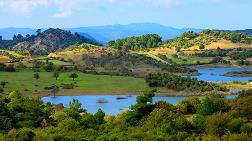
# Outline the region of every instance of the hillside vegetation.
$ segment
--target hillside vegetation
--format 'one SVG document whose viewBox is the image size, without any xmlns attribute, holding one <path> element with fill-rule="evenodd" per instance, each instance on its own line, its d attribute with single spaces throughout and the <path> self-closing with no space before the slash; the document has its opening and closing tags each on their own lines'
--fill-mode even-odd
<svg viewBox="0 0 252 141">
<path fill-rule="evenodd" d="M 130 52 L 116 49 L 108 47 L 103 47 L 86 44 L 80 45 L 75 45 L 63 51 L 52 53 L 47 57 L 55 58 L 61 60 L 71 61 L 80 66 L 83 70 L 98 73 L 114 74 L 127 75 L 134 75 L 143 77 L 147 74 L 151 72 L 160 71 L 166 71 L 168 70 L 175 73 L 192 73 L 195 71 L 190 69 L 176 66 L 173 66 L 165 61 L 161 59 L 155 58 L 152 56 L 147 55 L 143 53 L 141 54 L 137 52 L 130 51 Z"/>
<path fill-rule="evenodd" d="M 162 37 L 156 34 L 145 34 L 147 35 L 138 36 L 134 36 L 121 39 L 113 40 L 109 41 L 108 44 L 111 48 L 112 47 L 122 50 L 126 51 L 131 50 L 138 50 L 151 48 L 156 47 L 162 44 Z"/>
<path fill-rule="evenodd" d="M 194 32 L 187 32 L 183 33 L 180 37 L 175 38 L 172 42 L 168 43 L 168 46 L 170 46 L 178 48 L 188 48 L 196 45 L 198 47 L 202 45 L 206 46 L 219 41 L 222 40 L 227 40 L 232 42 L 233 43 L 237 43 L 246 44 L 248 45 L 252 43 L 252 36 L 248 35 L 244 33 L 240 33 L 224 31 L 209 30 L 205 30 L 198 34 Z"/>
<path fill-rule="evenodd" d="M 14 50 L 22 52 L 27 52 L 35 54 L 40 54 L 40 55 L 49 53 L 60 49 L 64 49 L 71 45 L 78 43 L 85 43 L 96 44 L 98 45 L 99 43 L 95 41 L 79 35 L 78 33 L 71 33 L 70 31 L 66 31 L 59 29 L 55 29 L 51 28 L 42 32 L 39 30 L 37 31 L 37 35 L 26 35 L 24 38 L 21 34 L 15 35 L 13 36 L 13 40 L 0 40 L 0 49 L 7 49 Z"/>
<path fill-rule="evenodd" d="M 240 92 L 238 97 L 232 100 L 227 99 L 223 95 L 215 94 L 203 98 L 191 97 L 186 100 L 181 101 L 176 106 L 164 101 L 160 101 L 154 104 L 153 100 L 155 90 L 146 90 L 144 93 L 136 98 L 136 103 L 131 106 L 129 110 L 123 112 L 116 116 L 107 115 L 100 109 L 94 114 L 89 113 L 77 99 L 73 99 L 66 108 L 61 104 L 42 103 L 40 100 L 24 97 L 16 90 L 6 96 L 0 97 L 0 119 L 1 123 L 0 130 L 0 136 L 3 140 L 28 141 L 70 141 L 72 140 L 77 141 L 81 140 L 94 141 L 141 141 L 145 140 L 152 141 L 160 140 L 169 141 L 195 141 L 199 140 L 228 141 L 250 141 L 252 133 L 251 121 L 252 109 L 252 90 Z"/>
<path fill-rule="evenodd" d="M 189 31 L 184 33 L 178 37 L 173 40 L 169 40 L 161 46 L 153 48 L 149 48 L 148 50 L 137 50 L 131 51 L 137 54 L 142 54 L 164 62 L 169 64 L 184 65 L 193 65 L 216 64 L 216 63 L 224 65 L 248 65 L 252 64 L 249 60 L 251 56 L 249 51 L 252 50 L 252 36 L 244 33 L 231 32 L 227 31 L 208 30 L 204 30 L 203 32 L 197 33 Z M 244 56 L 243 58 L 239 57 L 240 58 L 233 56 Z M 209 55 L 213 53 L 215 55 Z"/>
</svg>

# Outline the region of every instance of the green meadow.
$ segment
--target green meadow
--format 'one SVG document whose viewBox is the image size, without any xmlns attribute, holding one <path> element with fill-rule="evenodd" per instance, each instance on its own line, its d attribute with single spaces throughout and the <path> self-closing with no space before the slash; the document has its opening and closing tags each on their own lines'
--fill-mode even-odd
<svg viewBox="0 0 252 141">
<path fill-rule="evenodd" d="M 89 74 L 85 74 L 81 72 L 75 72 L 76 74 L 77 73 L 79 77 L 75 79 L 75 81 L 72 80 L 72 78 L 69 78 L 69 75 L 74 72 L 64 72 L 59 74 L 60 75 L 57 81 L 53 76 L 53 72 L 38 72 L 40 77 L 37 81 L 33 76 L 35 72 L 31 70 L 21 70 L 17 72 L 1 72 L 0 75 L 0 81 L 7 81 L 8 83 L 5 88 L 5 93 L 7 93 L 13 90 L 17 90 L 21 92 L 27 93 L 34 92 L 45 92 L 44 88 L 49 87 L 55 84 L 59 86 L 63 84 L 69 84 L 74 83 L 76 87 L 73 90 L 73 94 L 75 90 L 81 91 L 79 90 L 96 91 L 141 91 L 147 88 L 148 87 L 145 82 L 144 79 L 131 77 L 121 76 L 96 75 Z"/>
</svg>

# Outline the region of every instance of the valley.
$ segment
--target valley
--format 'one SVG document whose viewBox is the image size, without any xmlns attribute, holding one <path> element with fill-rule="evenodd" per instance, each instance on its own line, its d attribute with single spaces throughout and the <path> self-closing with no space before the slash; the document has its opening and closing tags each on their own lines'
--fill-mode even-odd
<svg viewBox="0 0 252 141">
<path fill-rule="evenodd" d="M 217 77 L 220 73 L 215 74 L 215 72 L 221 72 L 221 69 L 228 70 L 226 73 L 232 72 L 232 68 L 237 68 L 238 71 L 247 70 L 252 66 L 250 61 L 252 48 L 252 38 L 248 35 L 241 33 L 205 30 L 199 33 L 188 31 L 171 41 L 162 42 L 160 35 L 152 34 L 115 40 L 111 40 L 107 46 L 102 46 L 90 39 L 86 40 L 95 44 L 73 42 L 67 47 L 59 42 L 49 41 L 58 38 L 56 34 L 61 34 L 62 39 L 72 41 L 71 37 L 67 37 L 70 33 L 59 29 L 50 29 L 43 32 L 39 32 L 35 35 L 21 39 L 15 41 L 17 45 L 9 46 L 10 50 L 5 49 L 0 51 L 2 67 L 11 68 L 8 72 L 2 72 L 0 76 L 0 80 L 8 82 L 4 90 L 5 94 L 17 89 L 24 94 L 34 97 L 52 95 L 50 87 L 56 85 L 59 89 L 58 95 L 78 95 L 90 93 L 98 94 L 125 93 L 137 93 L 141 92 L 148 87 L 144 80 L 149 73 L 159 72 L 160 73 L 169 73 L 177 75 L 190 76 L 199 80 L 212 83 L 233 89 L 239 88 L 242 82 L 244 90 L 250 88 L 249 80 L 252 80 L 250 77 L 242 78 L 237 77 L 235 78 L 221 76 Z M 52 50 L 47 50 L 48 47 L 38 44 L 33 47 L 22 46 L 23 42 L 31 41 L 31 46 L 35 43 L 33 39 L 43 41 L 45 45 L 49 43 L 53 46 L 58 46 Z M 172 94 L 170 89 L 158 88 L 158 92 L 163 95 L 181 95 L 180 92 L 172 91 Z M 196 92 L 184 90 L 183 95 L 198 95 Z M 47 55 L 41 56 L 41 52 L 37 52 L 36 46 L 44 51 Z M 71 81 L 70 74 L 76 74 L 78 75 L 75 81 Z M 69 89 L 63 89 L 64 85 L 71 86 Z M 58 76 L 56 81 L 54 76 L 56 72 Z M 39 75 L 39 79 L 34 77 L 35 74 Z M 82 40 L 77 33 L 74 35 Z M 212 72 L 209 70 L 217 68 Z M 20 46 L 18 50 L 15 46 Z M 238 68 L 245 68 L 239 70 Z"/>
<path fill-rule="evenodd" d="M 229 139 L 234 135 L 250 138 L 251 131 L 251 98 L 252 78 L 250 74 L 252 70 L 252 36 L 244 33 L 227 31 L 205 30 L 198 33 L 190 31 L 186 32 L 172 40 L 162 40 L 162 37 L 156 34 L 150 34 L 128 37 L 120 39 L 110 40 L 106 46 L 95 40 L 83 37 L 77 33 L 73 33 L 59 29 L 50 29 L 25 37 L 17 36 L 15 40 L 0 40 L 0 122 L 4 124 L 0 128 L 0 139 L 10 140 L 22 137 L 19 141 L 23 141 L 23 133 L 26 138 L 31 137 L 28 141 L 84 140 L 140 140 L 156 140 L 156 133 L 148 132 L 154 130 L 160 132 L 166 140 L 170 134 L 174 134 L 172 140 L 183 140 L 191 138 L 195 140 L 200 137 L 207 139 L 210 135 L 218 141 Z M 222 130 L 231 132 L 218 135 L 209 134 L 211 128 L 226 127 Z M 199 131 L 200 128 L 205 134 L 201 135 Z M 179 139 L 182 133 L 184 139 Z M 151 136 L 146 138 L 145 133 Z M 201 124 L 208 125 L 203 128 Z"/>
</svg>

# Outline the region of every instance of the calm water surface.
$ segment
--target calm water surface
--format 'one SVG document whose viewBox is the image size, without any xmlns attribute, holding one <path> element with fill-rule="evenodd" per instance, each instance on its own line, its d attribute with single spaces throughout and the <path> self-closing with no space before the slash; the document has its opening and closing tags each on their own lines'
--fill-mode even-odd
<svg viewBox="0 0 252 141">
<path fill-rule="evenodd" d="M 120 113 L 124 110 L 129 108 L 131 105 L 135 104 L 136 99 L 137 95 L 130 96 L 128 95 L 95 95 L 89 96 L 60 96 L 53 98 L 55 97 L 43 97 L 42 100 L 44 102 L 50 102 L 54 104 L 58 104 L 61 103 L 66 107 L 68 106 L 70 102 L 74 99 L 78 99 L 82 105 L 82 107 L 86 109 L 87 111 L 91 113 L 95 113 L 99 108 L 103 110 L 106 114 L 112 115 L 116 115 Z M 182 100 L 189 98 L 185 96 L 156 96 L 153 98 L 153 102 L 162 101 L 166 101 L 170 103 L 175 104 Z M 96 101 L 100 99 L 104 99 L 108 102 L 106 103 L 96 103 L 98 102 Z M 236 95 L 230 95 L 226 97 L 231 99 L 236 97 Z M 118 99 L 116 98 L 121 97 L 126 98 L 124 99 Z"/>
<path fill-rule="evenodd" d="M 82 105 L 87 111 L 91 113 L 95 113 L 99 108 L 103 110 L 106 114 L 115 115 L 119 114 L 120 113 L 124 110 L 129 108 L 131 105 L 135 104 L 136 99 L 137 95 L 90 95 L 88 96 L 60 96 L 53 98 L 55 97 L 46 97 L 42 98 L 43 103 L 44 102 L 50 102 L 54 104 L 58 104 L 61 103 L 66 107 L 68 106 L 69 102 L 73 100 L 74 99 L 78 99 Z M 252 71 L 252 68 L 199 68 L 197 69 L 201 75 L 199 76 L 195 76 L 198 80 L 202 80 L 212 82 L 222 82 L 241 81 L 245 82 L 251 80 L 252 80 L 252 77 L 234 77 L 220 76 L 228 72 L 235 71 Z M 175 104 L 182 100 L 189 98 L 185 96 L 156 96 L 153 98 L 153 102 L 162 101 L 166 101 L 172 104 Z M 230 95 L 225 97 L 232 99 L 236 97 L 236 95 Z M 100 99 L 101 99 L 107 102 L 105 103 L 98 103 L 96 102 Z M 124 99 L 118 99 L 118 97 L 122 97 Z"/>
<path fill-rule="evenodd" d="M 252 71 L 252 68 L 197 68 L 198 72 L 202 74 L 198 76 L 194 76 L 199 80 L 201 80 L 211 82 L 231 82 L 235 81 L 248 82 L 250 80 L 252 80 L 252 77 L 235 77 L 221 76 L 228 72 L 232 72 L 234 71 L 238 72 L 243 71 Z"/>
</svg>

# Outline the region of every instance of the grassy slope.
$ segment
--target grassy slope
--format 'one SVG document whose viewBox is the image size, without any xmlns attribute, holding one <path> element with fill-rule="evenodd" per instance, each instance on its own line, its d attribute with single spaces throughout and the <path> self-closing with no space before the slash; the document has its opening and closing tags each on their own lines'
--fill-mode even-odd
<svg viewBox="0 0 252 141">
<path fill-rule="evenodd" d="M 144 80 L 142 79 L 130 77 L 118 76 L 93 75 L 81 73 L 78 73 L 79 77 L 80 78 L 77 78 L 75 82 L 77 83 L 78 87 L 77 87 L 72 91 L 79 90 L 84 90 L 105 91 L 141 91 L 148 87 L 147 86 Z M 35 92 L 36 89 L 39 93 L 44 91 L 44 87 L 50 86 L 53 84 L 55 84 L 59 85 L 63 83 L 73 83 L 72 79 L 68 77 L 70 73 L 70 72 L 61 73 L 59 78 L 57 81 L 52 77 L 52 73 L 50 72 L 40 72 L 40 79 L 36 81 L 33 77 L 34 72 L 30 70 L 23 70 L 19 72 L 1 72 L 0 75 L 0 80 L 2 81 L 6 81 L 10 82 L 8 83 L 5 89 L 7 93 L 8 92 L 12 90 L 18 90 L 22 92 L 26 92 L 23 90 L 28 89 L 27 93 Z M 34 86 L 37 85 L 39 86 Z"/>
<path fill-rule="evenodd" d="M 0 51 L 7 52 L 12 55 L 18 58 L 22 57 L 24 56 L 14 51 L 6 50 L 0 50 Z"/>
<path fill-rule="evenodd" d="M 176 54 L 176 50 L 175 47 L 170 46 L 166 48 L 162 46 L 162 47 L 151 49 L 147 52 L 141 52 L 143 51 L 136 52 L 136 51 L 133 53 L 144 54 L 154 58 L 158 60 L 159 59 L 158 54 L 165 55 L 166 55 L 168 59 L 170 59 L 173 63 L 181 65 L 185 65 L 196 64 L 198 59 L 201 63 L 207 63 L 212 60 L 211 59 L 204 57 L 192 57 L 180 56 L 180 58 L 177 58 L 176 58 L 171 55 Z M 222 40 L 217 41 L 205 46 L 205 51 L 208 50 L 214 50 L 218 48 L 219 47 L 222 49 L 244 48 L 252 48 L 252 44 L 249 45 L 240 43 L 233 43 L 230 41 L 222 39 Z M 186 54 L 193 54 L 198 51 L 200 51 L 199 46 L 195 45 L 193 46 L 185 49 L 181 49 L 181 53 L 182 52 Z M 198 39 L 196 40 L 204 40 L 204 38 L 202 37 Z M 181 58 L 185 58 L 184 60 L 182 59 Z"/>
<path fill-rule="evenodd" d="M 67 65 L 74 65 L 72 63 L 68 62 L 61 61 L 59 60 L 50 60 L 47 62 L 51 62 L 55 65 L 57 66 L 61 66 L 64 65 L 62 66 Z M 46 60 L 45 60 L 41 60 L 39 61 L 46 62 Z"/>
<path fill-rule="evenodd" d="M 115 52 L 115 50 L 111 48 L 106 47 L 96 46 L 88 44 L 83 44 L 79 46 L 71 46 L 68 48 L 60 52 L 56 52 L 52 53 L 49 54 L 48 57 L 59 58 L 64 58 L 66 60 L 70 60 L 68 59 L 74 60 L 77 64 L 82 65 L 83 65 L 83 58 L 82 60 L 83 55 L 87 55 L 94 56 L 96 57 L 102 55 L 98 53 L 101 51 L 107 52 L 105 54 L 110 52 L 111 53 Z"/>
<path fill-rule="evenodd" d="M 219 46 L 222 49 L 226 49 L 241 48 L 252 48 L 252 44 L 247 45 L 249 44 L 236 43 L 230 42 L 232 41 L 221 39 L 223 40 L 220 40 L 216 42 L 209 44 L 211 45 L 206 45 L 204 50 L 214 50 L 218 48 Z M 199 46 L 195 46 L 197 45 L 190 47 L 191 48 L 184 49 L 182 50 L 190 51 L 199 50 Z"/>
<path fill-rule="evenodd" d="M 6 52 L 10 54 L 11 55 L 12 55 L 17 58 L 23 57 L 24 56 L 14 51 L 4 50 L 0 50 L 0 52 Z M 1 56 L 0 54 L 0 63 L 3 63 L 11 61 L 12 59 L 9 58 L 9 56 Z"/>
</svg>

